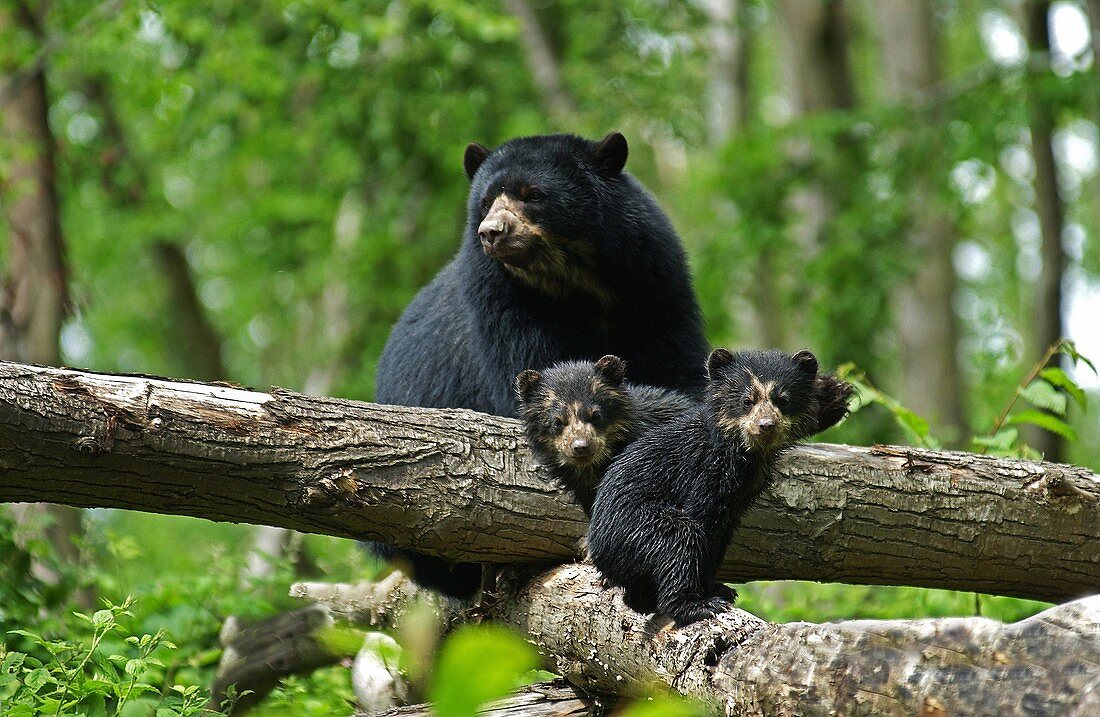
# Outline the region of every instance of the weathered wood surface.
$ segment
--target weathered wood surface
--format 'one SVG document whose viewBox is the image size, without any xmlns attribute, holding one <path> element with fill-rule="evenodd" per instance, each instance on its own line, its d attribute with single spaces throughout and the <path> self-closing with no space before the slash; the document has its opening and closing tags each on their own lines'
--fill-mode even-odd
<svg viewBox="0 0 1100 717">
<path fill-rule="evenodd" d="M 490 703 L 478 711 L 479 717 L 583 717 L 593 714 L 588 705 L 567 685 L 561 682 L 530 684 L 507 698 Z M 382 712 L 359 713 L 354 717 L 434 717 L 435 713 L 427 703 L 396 708 Z"/>
<path fill-rule="evenodd" d="M 530 638 L 555 670 L 574 684 L 597 693 L 642 694 L 670 688 L 709 707 L 713 714 L 815 716 L 852 715 L 985 715 L 1038 717 L 1094 714 L 1100 687 L 1100 595 L 1054 607 L 1014 625 L 977 617 L 909 620 L 860 620 L 821 624 L 770 624 L 738 609 L 675 631 L 664 621 L 632 612 L 621 602 L 621 589 L 602 590 L 592 565 L 571 563 L 518 582 L 487 610 L 487 617 L 511 625 Z M 402 579 L 392 577 L 376 585 L 297 584 L 290 594 L 326 605 L 338 617 L 377 627 L 394 627 L 418 592 Z M 446 620 L 461 615 L 446 603 L 440 608 Z"/>
<path fill-rule="evenodd" d="M 85 507 L 112 507 L 269 525 L 345 537 L 379 540 L 454 559 L 490 562 L 559 561 L 573 557 L 584 528 L 583 514 L 536 468 L 515 420 L 460 410 L 427 410 L 312 397 L 278 389 L 265 393 L 235 387 L 0 363 L 0 502 L 47 501 Z M 1100 590 L 1100 476 L 1080 467 L 895 447 L 855 447 L 820 444 L 798 447 L 781 458 L 777 483 L 748 514 L 720 573 L 725 580 L 793 579 L 952 588 L 1060 601 Z"/>
</svg>

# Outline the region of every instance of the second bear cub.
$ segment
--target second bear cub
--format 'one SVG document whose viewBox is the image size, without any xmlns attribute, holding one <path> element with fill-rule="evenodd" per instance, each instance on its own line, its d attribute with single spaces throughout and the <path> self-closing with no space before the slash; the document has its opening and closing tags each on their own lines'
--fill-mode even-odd
<svg viewBox="0 0 1100 717">
<path fill-rule="evenodd" d="M 519 412 L 532 451 L 540 463 L 572 493 L 589 516 L 597 487 L 607 466 L 621 449 L 649 429 L 678 417 L 697 405 L 696 401 L 674 390 L 625 383 L 626 362 L 614 355 L 605 355 L 597 361 L 564 361 L 542 371 L 524 370 L 515 377 L 514 385 L 520 406 Z"/>
<path fill-rule="evenodd" d="M 593 561 L 609 584 L 623 587 L 625 604 L 640 613 L 660 613 L 683 625 L 729 610 L 737 594 L 717 581 L 718 567 L 745 512 L 771 480 L 773 462 L 783 449 L 838 422 L 846 414 L 851 387 L 833 376 L 819 375 L 816 357 L 806 349 L 790 355 L 777 351 L 732 352 L 717 348 L 707 360 L 708 384 L 706 401 L 677 420 L 654 429 L 624 450 L 605 472 L 592 511 L 587 543 Z"/>
</svg>

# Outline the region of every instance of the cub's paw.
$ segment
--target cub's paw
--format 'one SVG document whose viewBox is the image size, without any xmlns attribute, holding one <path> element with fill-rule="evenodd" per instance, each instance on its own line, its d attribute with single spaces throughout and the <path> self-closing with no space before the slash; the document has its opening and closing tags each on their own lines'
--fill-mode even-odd
<svg viewBox="0 0 1100 717">
<path fill-rule="evenodd" d="M 723 583 L 715 583 L 713 587 L 714 596 L 723 599 L 731 604 L 735 603 L 738 598 L 738 594 L 736 590 Z"/>
<path fill-rule="evenodd" d="M 668 614 L 676 623 L 676 627 L 682 627 L 689 624 L 714 617 L 719 614 L 732 610 L 734 606 L 732 602 L 722 597 L 712 597 L 705 600 L 683 604 L 674 610 L 670 610 Z"/>
</svg>

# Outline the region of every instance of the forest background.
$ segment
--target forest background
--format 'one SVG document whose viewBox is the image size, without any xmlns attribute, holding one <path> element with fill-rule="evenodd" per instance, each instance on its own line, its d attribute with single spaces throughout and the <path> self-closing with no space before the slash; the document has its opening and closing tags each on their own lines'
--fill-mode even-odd
<svg viewBox="0 0 1100 717">
<path fill-rule="evenodd" d="M 3 0 L 0 4 L 0 265 L 6 278 L 0 309 L 0 358 L 22 361 L 299 389 L 311 393 L 371 400 L 375 365 L 392 324 L 412 297 L 456 251 L 464 218 L 463 148 L 471 140 L 493 146 L 513 136 L 563 131 L 594 137 L 619 129 L 631 141 L 628 168 L 659 197 L 687 247 L 712 344 L 736 347 L 812 348 L 827 367 L 842 367 L 861 382 L 861 410 L 823 439 L 845 443 L 904 442 L 1033 455 L 1100 468 L 1100 419 L 1075 386 L 1095 397 L 1100 381 L 1084 364 L 1055 356 L 1068 381 L 1027 382 L 1048 347 L 1067 336 L 1086 357 L 1100 358 L 1100 288 L 1098 144 L 1100 2 L 884 1 L 625 0 L 615 3 L 456 0 L 201 2 L 170 3 Z M 291 540 L 288 557 L 255 562 L 253 528 L 115 511 L 19 510 L 0 517 L 0 627 L 75 637 L 94 634 L 71 610 L 136 595 L 125 624 L 136 634 L 162 629 L 179 646 L 157 679 L 204 687 L 216 661 L 216 633 L 226 614 L 260 617 L 290 604 L 284 590 L 303 563 L 333 580 L 360 580 L 378 569 L 345 541 L 316 537 Z M 974 614 L 1013 620 L 1041 609 L 1041 603 L 908 588 L 756 583 L 742 589 L 742 606 L 770 620 Z M 339 668 L 289 683 L 265 709 L 346 711 L 346 674 Z M 29 636 L 7 635 L 9 649 L 35 649 Z M 33 190 L 45 176 L 51 192 Z"/>
</svg>

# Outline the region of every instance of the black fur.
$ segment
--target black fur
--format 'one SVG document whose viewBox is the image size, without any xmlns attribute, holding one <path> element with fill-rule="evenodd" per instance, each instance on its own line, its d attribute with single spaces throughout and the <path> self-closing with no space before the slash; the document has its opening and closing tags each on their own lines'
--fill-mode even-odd
<svg viewBox="0 0 1100 717">
<path fill-rule="evenodd" d="M 431 407 L 463 407 L 499 415 L 515 415 L 516 403 L 511 387 L 513 377 L 524 368 L 617 354 L 629 362 L 634 381 L 700 395 L 706 381 L 701 369 L 706 350 L 700 316 L 681 244 L 668 219 L 642 185 L 622 169 L 627 157 L 626 139 L 614 132 L 599 143 L 568 135 L 518 138 L 490 151 L 476 144 L 467 148 L 463 166 L 472 180 L 463 242 L 457 256 L 412 300 L 392 332 L 378 364 L 376 400 L 382 403 Z M 449 566 L 443 561 L 398 551 L 410 562 L 417 582 L 454 596 L 470 596 L 476 589 L 480 573 L 476 565 Z M 478 233 L 501 201 L 538 239 L 506 231 L 499 243 Z"/>
<path fill-rule="evenodd" d="M 626 365 L 617 357 L 608 354 L 596 362 L 574 361 L 559 363 L 541 372 L 526 369 L 516 377 L 515 386 L 520 406 L 519 410 L 532 453 L 573 496 L 589 516 L 599 482 L 608 464 L 624 447 L 652 428 L 682 415 L 696 405 L 697 401 L 680 392 L 668 389 L 624 383 Z"/>
<path fill-rule="evenodd" d="M 625 604 L 639 612 L 665 614 L 681 626 L 732 608 L 735 592 L 716 581 L 718 567 L 743 515 L 771 479 L 772 464 L 781 451 L 798 440 L 828 428 L 844 417 L 850 386 L 830 376 L 817 376 L 817 360 L 806 350 L 791 356 L 777 351 L 732 353 L 718 348 L 708 360 L 709 381 L 706 401 L 679 419 L 657 427 L 626 448 L 607 468 L 593 507 L 587 542 L 593 561 L 609 584 L 623 587 Z M 776 384 L 766 396 L 753 389 L 752 375 L 763 385 Z"/>
</svg>

